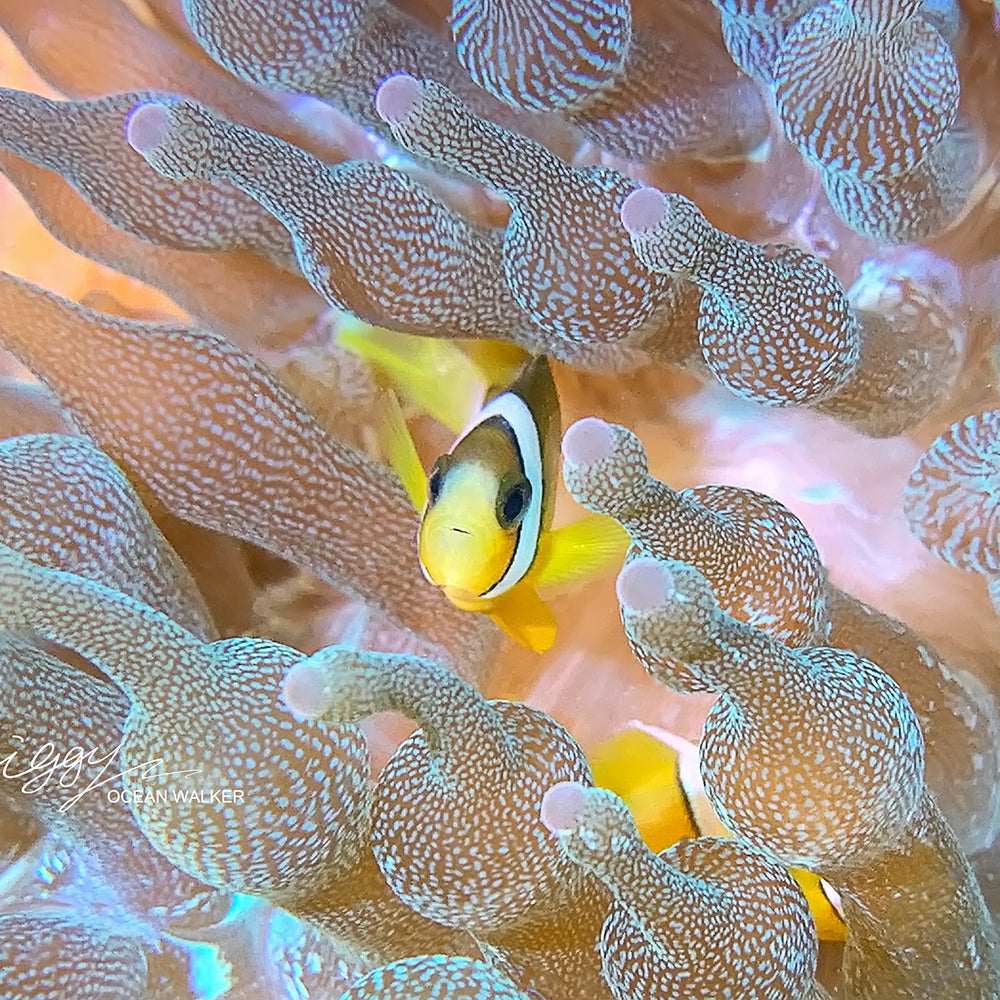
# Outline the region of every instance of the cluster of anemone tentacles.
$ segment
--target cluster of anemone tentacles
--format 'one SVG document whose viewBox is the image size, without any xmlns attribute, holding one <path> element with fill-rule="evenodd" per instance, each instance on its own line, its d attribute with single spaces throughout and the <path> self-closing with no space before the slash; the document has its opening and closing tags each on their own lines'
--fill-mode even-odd
<svg viewBox="0 0 1000 1000">
<path fill-rule="evenodd" d="M 650 451 L 679 424 L 710 450 L 715 430 L 741 427 L 750 452 L 769 436 L 792 455 L 805 435 L 820 464 L 826 437 L 910 458 L 893 510 L 934 555 L 980 576 L 954 585 L 1000 606 L 998 410 L 991 360 L 1000 328 L 998 210 L 1000 43 L 989 11 L 973 0 L 350 0 L 0 0 L 0 28 L 39 77 L 0 89 L 0 213 L 17 190 L 55 241 L 98 264 L 68 298 L 26 280 L 0 250 L 0 743 L 0 994 L 14 999 L 107 998 L 590 1000 L 821 1000 L 985 1000 L 1000 997 L 1000 949 L 992 923 L 1000 823 L 1000 685 L 959 642 L 941 653 L 916 629 L 833 584 L 844 554 L 822 546 L 789 503 L 737 483 L 678 489 L 654 477 L 636 423 Z M 385 458 L 382 414 L 396 393 L 423 455 L 442 447 L 440 429 L 338 338 L 346 316 L 358 330 L 393 329 L 402 361 L 434 355 L 408 338 L 451 339 L 487 370 L 533 353 L 551 356 L 567 414 L 603 413 L 574 423 L 563 441 L 565 487 L 577 503 L 618 520 L 632 541 L 614 596 L 606 579 L 561 605 L 559 639 L 540 667 L 506 645 L 488 617 L 456 608 L 424 578 L 416 552 L 417 512 Z M 622 797 L 592 785 L 593 734 L 623 722 L 612 706 L 597 723 L 575 701 L 604 661 L 614 668 L 609 705 L 641 688 L 645 722 L 679 719 L 692 693 L 714 694 L 698 748 L 705 791 L 732 838 L 698 837 L 653 853 Z M 792 867 L 808 867 L 838 891 L 847 934 L 842 949 L 821 944 Z M 109 292 L 125 275 L 159 291 L 156 307 L 130 307 Z M 541 670 L 561 696 L 542 709 L 518 676 Z M 385 711 L 417 726 L 401 741 Z M 604 608 L 621 615 L 594 634 Z"/>
</svg>

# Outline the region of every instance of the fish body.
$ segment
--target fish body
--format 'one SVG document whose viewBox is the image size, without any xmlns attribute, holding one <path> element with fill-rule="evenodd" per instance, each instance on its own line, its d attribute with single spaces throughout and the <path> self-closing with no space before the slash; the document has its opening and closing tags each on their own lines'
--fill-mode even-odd
<svg viewBox="0 0 1000 1000">
<path fill-rule="evenodd" d="M 560 438 L 559 400 L 546 357 L 530 358 L 510 386 L 491 393 L 449 451 L 435 461 L 428 479 L 428 497 L 419 529 L 418 550 L 424 574 L 460 608 L 489 614 L 515 639 L 535 649 L 546 649 L 554 638 L 555 624 L 550 611 L 536 592 L 540 573 L 549 554 Z"/>
</svg>

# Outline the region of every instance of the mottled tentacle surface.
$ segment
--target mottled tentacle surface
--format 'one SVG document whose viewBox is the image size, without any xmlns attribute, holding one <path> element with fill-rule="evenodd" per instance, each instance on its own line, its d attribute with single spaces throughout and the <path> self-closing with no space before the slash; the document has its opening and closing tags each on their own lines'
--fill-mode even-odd
<svg viewBox="0 0 1000 1000">
<path fill-rule="evenodd" d="M 990 575 L 1000 574 L 1000 412 L 997 408 L 970 415 L 952 425 L 935 440 L 919 460 L 910 475 L 904 493 L 904 509 L 912 532 L 931 552 L 955 566 Z"/>
<path fill-rule="evenodd" d="M 122 791 L 120 753 L 130 701 L 117 687 L 80 671 L 11 632 L 0 632 L 0 681 L 5 695 L 0 703 L 0 754 L 5 764 L 0 782 L 0 800 L 29 813 L 46 826 L 87 851 L 87 861 L 133 915 L 159 922 L 183 917 L 192 900 L 207 889 L 204 883 L 188 876 L 153 849 L 125 802 L 111 798 L 108 793 Z"/>
<path fill-rule="evenodd" d="M 295 722 L 278 705 L 282 674 L 302 657 L 297 651 L 266 640 L 238 638 L 206 644 L 157 611 L 107 587 L 69 573 L 37 567 L 7 548 L 0 555 L 0 589 L 4 596 L 0 624 L 14 630 L 27 630 L 72 649 L 91 660 L 123 690 L 133 704 L 125 726 L 125 744 L 121 757 L 125 786 L 132 794 L 132 809 L 145 835 L 166 858 L 192 875 L 216 887 L 294 896 L 324 887 L 357 865 L 366 848 L 369 798 L 367 744 L 357 727 Z M 185 796 L 142 794 L 156 791 L 189 793 Z"/>
<path fill-rule="evenodd" d="M 356 982 L 341 996 L 339 1000 L 531 1000 L 528 996 L 517 988 L 511 981 L 479 960 L 436 954 L 415 957 L 391 963 L 374 970 Z"/>
<path fill-rule="evenodd" d="M 956 63 L 950 47 L 935 27 L 921 17 L 919 0 L 823 0 L 801 17 L 787 32 L 774 66 L 777 108 L 786 134 L 809 160 L 830 170 L 847 170 L 860 178 L 889 177 L 912 169 L 948 131 L 957 113 L 960 88 Z"/>
<path fill-rule="evenodd" d="M 397 73 L 382 84 L 377 95 L 377 107 L 398 142 L 412 152 L 471 175 L 500 192 L 509 202 L 512 209 L 504 237 L 503 270 L 515 298 L 536 324 L 576 342 L 610 342 L 626 338 L 652 323 L 656 314 L 672 304 L 674 283 L 631 262 L 627 237 L 615 225 L 616 214 L 626 195 L 637 186 L 628 176 L 603 168 L 574 168 L 532 141 L 476 116 L 442 85 Z"/>
<path fill-rule="evenodd" d="M 723 39 L 736 65 L 753 78 L 766 85 L 773 85 L 775 61 L 788 29 L 810 5 L 811 0 L 713 0 L 720 13 Z"/>
<path fill-rule="evenodd" d="M 84 308 L 5 274 L 0 279 L 0 340 L 52 388 L 80 424 L 121 467 L 148 486 L 173 514 L 202 526 L 250 540 L 355 593 L 446 651 L 444 655 L 467 670 L 490 655 L 482 640 L 493 631 L 491 622 L 459 611 L 422 577 L 416 553 L 416 516 L 404 488 L 390 471 L 325 433 L 308 412 L 262 364 L 215 334 L 182 326 L 131 321 Z M 107 392 L 108 383 L 130 386 L 125 396 Z"/>
<path fill-rule="evenodd" d="M 671 653 L 711 689 L 721 691 L 720 699 L 710 711 L 700 748 L 701 768 L 709 798 L 727 827 L 792 864 L 817 867 L 861 863 L 897 841 L 912 820 L 923 791 L 923 741 L 916 718 L 900 688 L 875 665 L 852 652 L 824 647 L 790 649 L 759 629 L 730 617 L 720 608 L 704 575 L 686 563 L 640 556 L 628 563 L 619 578 L 618 591 L 626 630 L 638 647 L 656 656 Z"/>
<path fill-rule="evenodd" d="M 981 154 L 979 137 L 968 122 L 959 117 L 957 122 L 918 164 L 903 173 L 868 179 L 860 178 L 849 170 L 821 170 L 820 175 L 829 201 L 839 216 L 856 231 L 883 244 L 900 244 L 928 239 L 950 226 L 962 211 L 979 176 Z"/>
<path fill-rule="evenodd" d="M 736 394 L 755 401 L 775 405 L 815 402 L 834 393 L 850 378 L 858 364 L 861 330 L 850 308 L 845 291 L 833 272 L 816 257 L 791 246 L 758 246 L 714 228 L 691 201 L 680 195 L 643 187 L 628 196 L 621 209 L 621 220 L 640 263 L 655 272 L 695 281 L 703 290 L 697 326 L 704 358 L 714 375 Z"/>
<path fill-rule="evenodd" d="M 630 2 L 622 0 L 452 0 L 450 24 L 458 58 L 477 84 L 499 99 L 518 107 L 542 110 L 573 108 L 607 85 L 621 70 L 630 46 L 632 23 Z"/>
<path fill-rule="evenodd" d="M 630 534 L 633 546 L 660 557 L 690 562 L 706 575 L 727 612 L 795 646 L 818 642 L 826 629 L 825 576 L 818 550 L 801 521 L 780 503 L 756 491 L 727 486 L 702 486 L 678 492 L 650 475 L 642 442 L 627 428 L 586 417 L 568 428 L 563 441 L 563 477 L 571 496 L 588 509 L 614 517 Z M 694 676 L 684 682 L 696 683 Z"/>
<path fill-rule="evenodd" d="M 602 930 L 600 946 L 604 976 L 616 1000 L 702 998 L 732 995 L 754 1000 L 804 1000 L 811 989 L 816 967 L 817 941 L 805 899 L 792 876 L 763 851 L 729 839 L 712 837 L 684 840 L 656 855 L 645 845 L 625 804 L 611 791 L 564 782 L 549 789 L 542 803 L 542 818 L 568 856 L 607 885 L 615 901 Z"/>
<path fill-rule="evenodd" d="M 657 4 L 632 3 L 632 34 L 624 64 L 610 82 L 581 104 L 564 112 L 565 117 L 580 129 L 595 145 L 627 160 L 655 163 L 686 157 L 707 160 L 744 157 L 767 140 L 770 124 L 767 107 L 756 84 L 736 69 L 718 37 L 718 31 L 699 0 L 677 0 L 667 8 Z"/>
<path fill-rule="evenodd" d="M 285 696 L 290 706 L 312 718 L 354 720 L 380 711 L 399 710 L 421 726 L 395 751 L 378 779 L 373 807 L 372 843 L 375 857 L 392 889 L 409 905 L 426 916 L 452 926 L 465 928 L 489 944 L 493 935 L 539 921 L 591 923 L 590 954 L 608 903 L 599 893 L 588 914 L 580 904 L 590 884 L 582 872 L 555 848 L 538 816 L 544 790 L 560 780 L 590 782 L 590 769 L 574 739 L 547 714 L 516 702 L 487 701 L 468 684 L 432 660 L 388 654 L 362 653 L 343 647 L 327 647 L 296 666 L 286 677 Z M 531 977 L 530 970 L 519 969 L 518 979 Z M 590 976 L 592 986 L 597 972 L 595 958 Z"/>
<path fill-rule="evenodd" d="M 374 324 L 429 336 L 508 337 L 535 348 L 538 341 L 523 334 L 528 324 L 506 290 L 501 273 L 500 235 L 469 223 L 407 175 L 378 162 L 354 161 L 330 166 L 287 142 L 226 120 L 194 100 L 140 103 L 132 113 L 125 133 L 131 143 L 158 172 L 176 180 L 198 178 L 231 184 L 255 199 L 289 229 L 300 271 L 329 304 L 348 310 Z"/>
<path fill-rule="evenodd" d="M 341 108 L 355 120 L 381 131 L 385 125 L 374 112 L 371 95 L 389 73 L 402 69 L 413 74 L 437 79 L 463 95 L 479 111 L 532 127 L 531 118 L 500 103 L 472 82 L 447 39 L 392 3 L 374 0 L 273 0 L 265 6 L 254 0 L 182 0 L 183 13 L 199 42 L 213 59 L 244 80 L 299 93 L 311 93 Z M 559 122 L 549 115 L 549 127 Z"/>
<path fill-rule="evenodd" d="M 907 431 L 944 404 L 960 374 L 966 337 L 960 303 L 934 287 L 934 279 L 950 271 L 945 262 L 931 258 L 923 274 L 918 250 L 911 259 L 905 257 L 897 262 L 870 263 L 849 290 L 850 300 L 862 329 L 860 361 L 856 372 L 836 394 L 817 404 L 817 408 L 846 420 L 865 433 L 877 437 L 890 437 Z"/>
<path fill-rule="evenodd" d="M 984 1000 L 1000 989 L 996 936 L 975 880 L 923 779 L 923 742 L 916 716 L 899 687 L 874 663 L 848 651 L 824 647 L 790 650 L 762 632 L 729 617 L 720 610 L 703 575 L 687 564 L 641 557 L 624 567 L 617 586 L 626 630 L 638 645 L 659 654 L 668 649 L 721 693 L 707 719 L 698 755 L 709 799 L 729 829 L 789 863 L 812 866 L 847 895 L 847 961 L 857 997 L 864 1000 L 971 996 Z M 912 863 L 919 856 L 932 874 L 925 883 L 923 865 Z"/>
<path fill-rule="evenodd" d="M 8 1000 L 62 1000 L 68 996 L 100 1000 L 143 1000 L 146 996 L 147 968 L 136 935 L 121 927 L 46 910 L 26 910 L 0 914 L 0 992 Z"/>
<path fill-rule="evenodd" d="M 129 111 L 140 101 L 171 96 L 153 91 L 116 94 L 87 101 L 56 101 L 21 91 L 0 88 L 0 146 L 64 177 L 85 200 L 114 224 L 149 241 L 175 249 L 214 250 L 253 249 L 269 259 L 287 264 L 291 259 L 291 243 L 281 224 L 255 201 L 227 184 L 216 185 L 194 180 L 183 184 L 173 183 L 135 159 L 121 138 Z"/>
<path fill-rule="evenodd" d="M 0 441 L 0 542 L 14 548 L 36 563 L 69 571 L 99 581 L 161 611 L 202 639 L 217 638 L 211 616 L 190 574 L 144 508 L 131 485 L 115 464 L 86 438 L 49 434 L 27 434 Z"/>
</svg>

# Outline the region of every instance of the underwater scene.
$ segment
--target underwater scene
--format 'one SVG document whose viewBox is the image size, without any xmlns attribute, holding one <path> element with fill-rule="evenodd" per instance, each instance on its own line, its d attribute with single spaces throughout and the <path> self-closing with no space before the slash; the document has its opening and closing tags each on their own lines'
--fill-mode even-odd
<svg viewBox="0 0 1000 1000">
<path fill-rule="evenodd" d="M 0 0 L 0 1000 L 1000 1000 L 1000 0 Z"/>
</svg>

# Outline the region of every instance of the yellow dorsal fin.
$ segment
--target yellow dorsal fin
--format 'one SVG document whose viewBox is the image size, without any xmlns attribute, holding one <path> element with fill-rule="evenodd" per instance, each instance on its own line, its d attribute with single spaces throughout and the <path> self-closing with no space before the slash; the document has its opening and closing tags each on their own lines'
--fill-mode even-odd
<svg viewBox="0 0 1000 1000">
<path fill-rule="evenodd" d="M 550 648 L 555 639 L 556 624 L 551 612 L 532 587 L 523 582 L 516 585 L 493 601 L 488 612 L 491 618 L 509 635 L 521 644 L 537 652 L 542 652 Z"/>
<path fill-rule="evenodd" d="M 460 341 L 468 357 L 477 367 L 485 384 L 488 388 L 486 394 L 487 398 L 501 389 L 509 386 L 530 356 L 524 349 L 508 342 L 499 340 L 484 339 L 482 340 L 464 340 Z"/>
<path fill-rule="evenodd" d="M 572 588 L 622 563 L 629 543 L 629 536 L 617 522 L 605 515 L 593 514 L 546 533 L 540 541 L 533 583 L 544 596 L 549 597 Z"/>
<path fill-rule="evenodd" d="M 346 317 L 337 332 L 338 343 L 363 358 L 401 395 L 457 434 L 464 428 L 470 413 L 475 412 L 483 398 L 484 380 L 477 366 L 454 342 L 443 339 L 422 337 L 371 326 L 351 317 Z"/>
<path fill-rule="evenodd" d="M 380 415 L 375 428 L 379 448 L 384 459 L 398 475 L 417 512 L 423 512 L 427 501 L 427 483 L 425 474 L 396 395 L 391 389 L 384 389 L 378 410 Z"/>
</svg>

